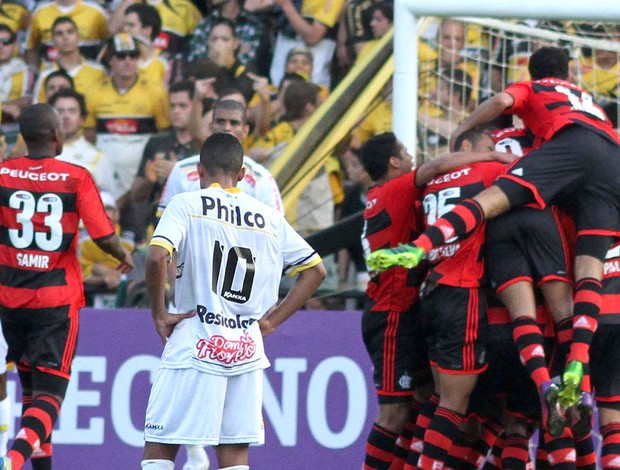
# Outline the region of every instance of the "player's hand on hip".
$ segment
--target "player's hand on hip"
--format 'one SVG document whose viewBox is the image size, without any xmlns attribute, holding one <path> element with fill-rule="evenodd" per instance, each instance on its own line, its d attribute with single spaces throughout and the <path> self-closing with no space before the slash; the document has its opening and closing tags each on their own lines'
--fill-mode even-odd
<svg viewBox="0 0 620 470">
<path fill-rule="evenodd" d="M 179 313 L 171 314 L 167 312 L 164 314 L 159 316 L 154 320 L 156 329 L 160 337 L 165 344 L 168 339 L 171 335 L 174 329 L 177 324 L 184 320 L 195 316 L 197 312 L 193 310 L 186 313 Z"/>
</svg>

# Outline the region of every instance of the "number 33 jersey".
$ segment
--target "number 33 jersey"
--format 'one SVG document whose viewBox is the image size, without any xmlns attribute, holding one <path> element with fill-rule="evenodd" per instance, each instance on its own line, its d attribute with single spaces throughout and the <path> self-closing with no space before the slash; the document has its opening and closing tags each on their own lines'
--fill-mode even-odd
<svg viewBox="0 0 620 470">
<path fill-rule="evenodd" d="M 50 158 L 35 159 L 21 157 L 0 163 L 0 306 L 7 312 L 25 308 L 41 310 L 41 314 L 60 315 L 73 315 L 85 304 L 81 271 L 76 252 L 78 227 L 81 218 L 92 239 L 97 239 L 113 235 L 115 229 L 105 212 L 96 184 L 87 170 L 76 165 Z"/>
<path fill-rule="evenodd" d="M 197 311 L 196 316 L 181 322 L 176 326 L 164 349 L 161 366 L 169 368 L 192 368 L 219 375 L 235 375 L 269 366 L 265 353 L 258 321 L 277 301 L 280 279 L 283 272 L 291 276 L 320 263 L 321 258 L 288 224 L 281 213 L 235 188 L 224 190 L 218 184 L 202 190 L 177 194 L 166 208 L 149 245 L 159 246 L 171 252 L 176 251 L 177 277 L 175 289 L 176 308 L 178 312 Z"/>
</svg>

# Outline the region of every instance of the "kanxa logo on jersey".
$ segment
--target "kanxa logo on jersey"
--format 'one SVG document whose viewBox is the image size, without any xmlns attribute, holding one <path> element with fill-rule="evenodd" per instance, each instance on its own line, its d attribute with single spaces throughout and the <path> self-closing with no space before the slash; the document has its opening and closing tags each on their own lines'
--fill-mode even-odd
<svg viewBox="0 0 620 470">
<path fill-rule="evenodd" d="M 257 349 L 256 344 L 251 336 L 247 332 L 237 340 L 231 340 L 219 335 L 212 336 L 208 339 L 200 339 L 196 344 L 198 359 L 206 359 L 219 362 L 225 364 L 235 364 L 244 362 L 253 357 Z"/>
<path fill-rule="evenodd" d="M 265 228 L 265 220 L 263 215 L 257 212 L 247 211 L 242 212 L 240 206 L 229 205 L 219 199 L 206 196 L 201 196 L 203 205 L 202 206 L 203 215 L 217 218 L 233 225 L 241 226 L 244 225 L 250 227 Z"/>
<path fill-rule="evenodd" d="M 241 315 L 237 315 L 233 318 L 227 317 L 220 313 L 209 312 L 205 306 L 201 305 L 197 305 L 196 310 L 199 318 L 201 322 L 206 324 L 226 327 L 232 329 L 246 329 L 258 320 L 252 318 L 242 319 Z"/>
</svg>

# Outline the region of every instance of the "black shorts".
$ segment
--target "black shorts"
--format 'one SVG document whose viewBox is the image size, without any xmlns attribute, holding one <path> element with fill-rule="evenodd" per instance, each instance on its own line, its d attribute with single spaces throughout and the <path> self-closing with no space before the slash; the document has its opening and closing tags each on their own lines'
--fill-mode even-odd
<svg viewBox="0 0 620 470">
<path fill-rule="evenodd" d="M 18 313 L 13 312 L 9 313 L 4 309 L 0 308 L 0 315 L 4 336 L 8 345 L 7 361 L 14 361 L 18 367 L 22 365 L 28 368 L 35 368 L 44 373 L 48 373 L 66 380 L 70 379 L 72 361 L 74 357 L 77 345 L 79 322 L 79 317 L 77 313 L 67 317 L 66 313 L 57 315 L 48 315 L 34 309 L 20 309 Z"/>
<path fill-rule="evenodd" d="M 566 209 L 575 219 L 578 231 L 582 234 L 616 235 L 620 223 L 620 146 L 605 137 L 581 125 L 571 125 L 562 129 L 538 149 L 532 151 L 523 157 L 515 161 L 506 174 L 499 177 L 496 183 L 508 196 L 513 205 L 522 205 L 529 202 L 533 202 L 542 209 L 548 204 L 554 204 Z M 515 184 L 527 189 L 527 197 L 523 191 L 515 193 Z"/>
<path fill-rule="evenodd" d="M 512 324 L 487 325 L 483 337 L 486 350 L 488 363 L 488 369 L 481 375 L 471 396 L 469 404 L 469 412 L 474 413 L 482 417 L 487 417 L 489 413 L 489 404 L 494 404 L 498 396 L 504 400 L 506 412 L 511 415 L 532 421 L 538 421 L 540 417 L 540 404 L 536 387 L 520 360 L 518 351 L 512 337 L 513 328 Z"/>
<path fill-rule="evenodd" d="M 570 271 L 570 256 L 568 244 L 555 213 L 550 206 L 543 210 L 521 207 L 515 207 L 508 212 L 487 222 L 486 251 L 485 255 L 487 276 L 493 288 L 498 292 L 516 281 L 524 280 L 539 284 L 554 280 L 571 282 Z"/>
<path fill-rule="evenodd" d="M 481 373 L 486 367 L 485 353 L 483 344 L 480 339 L 480 332 L 486 324 L 486 298 L 479 288 L 461 288 L 442 285 L 438 285 L 420 301 L 420 311 L 426 335 L 429 359 L 432 365 L 437 367 L 439 371 L 447 373 Z"/>
<path fill-rule="evenodd" d="M 380 404 L 404 402 L 412 399 L 414 387 L 425 383 L 430 380 L 430 376 L 426 346 L 420 327 L 418 309 L 416 307 L 406 312 L 382 312 L 366 310 L 362 317 L 362 336 L 373 365 L 373 379 Z"/>
<path fill-rule="evenodd" d="M 590 367 L 592 384 L 594 388 L 596 400 L 599 407 L 605 407 L 620 411 L 620 347 L 618 347 L 620 340 L 620 325 L 610 324 L 599 324 L 594 336 L 590 352 Z"/>
</svg>

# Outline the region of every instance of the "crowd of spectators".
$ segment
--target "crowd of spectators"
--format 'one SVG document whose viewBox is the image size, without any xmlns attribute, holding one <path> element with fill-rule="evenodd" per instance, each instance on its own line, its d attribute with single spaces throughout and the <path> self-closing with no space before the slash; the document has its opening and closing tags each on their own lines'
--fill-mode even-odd
<svg viewBox="0 0 620 470">
<path fill-rule="evenodd" d="M 0 5 L 0 98 L 2 106 L 3 158 L 25 154 L 26 150 L 15 129 L 21 109 L 33 102 L 50 102 L 61 114 L 67 140 L 60 158 L 85 167 L 92 173 L 126 242 L 138 248 L 145 243 L 157 221 L 157 209 L 169 175 L 177 162 L 195 155 L 212 128 L 213 106 L 219 100 L 235 100 L 246 109 L 248 130 L 242 133 L 246 155 L 260 165 L 259 174 L 263 174 L 345 74 L 393 25 L 393 1 L 379 0 L 208 0 L 114 0 L 97 2 L 93 0 L 4 0 Z M 420 153 L 429 159 L 444 151 L 450 130 L 482 99 L 518 77 L 518 59 L 524 54 L 523 42 L 517 37 L 495 37 L 483 28 L 450 19 L 432 22 L 419 44 Z M 292 222 L 306 236 L 328 226 L 357 207 L 363 207 L 368 178 L 359 165 L 358 148 L 372 136 L 392 129 L 390 82 L 347 139 L 301 197 Z M 617 54 L 599 50 L 582 55 L 576 71 L 581 85 L 611 98 L 616 97 L 619 83 Z M 86 284 L 112 289 L 123 283 L 102 268 L 84 260 Z M 342 254 L 338 276 L 341 286 L 354 277 L 346 268 L 351 257 L 358 271 L 364 270 L 360 248 L 354 246 L 351 253 Z M 613 41 L 618 30 L 603 25 L 587 29 L 564 23 L 558 26 L 569 32 L 594 33 Z"/>
</svg>

